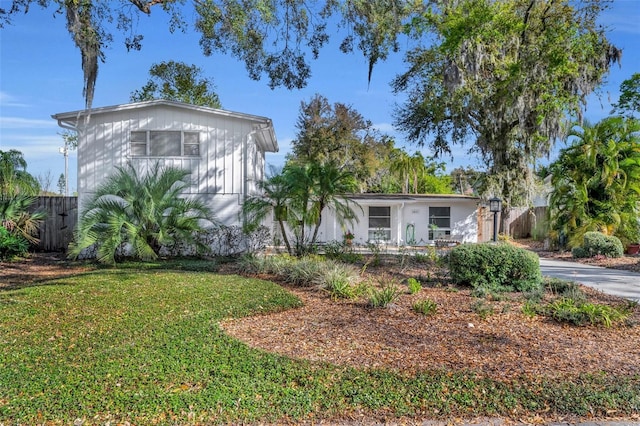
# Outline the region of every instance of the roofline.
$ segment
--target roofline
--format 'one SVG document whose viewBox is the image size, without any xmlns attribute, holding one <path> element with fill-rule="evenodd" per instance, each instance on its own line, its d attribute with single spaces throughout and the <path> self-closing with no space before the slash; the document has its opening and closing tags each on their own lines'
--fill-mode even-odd
<svg viewBox="0 0 640 426">
<path fill-rule="evenodd" d="M 158 106 L 162 105 L 192 110 L 207 113 L 226 116 L 260 122 L 270 122 L 270 118 L 255 115 L 196 105 L 175 101 L 160 99 L 147 101 L 130 103 L 80 110 L 53 114 L 51 117 L 57 120 L 64 120 L 72 118 L 82 117 L 86 115 L 93 115 L 105 113 L 123 111 L 143 107 Z"/>
<path fill-rule="evenodd" d="M 352 194 L 345 194 L 346 197 L 353 200 L 364 200 L 375 201 L 379 200 L 396 201 L 408 202 L 426 200 L 448 200 L 463 200 L 480 202 L 481 198 L 480 197 L 457 194 L 393 194 L 371 193 L 356 193 Z"/>
<path fill-rule="evenodd" d="M 156 106 L 165 106 L 184 109 L 208 114 L 245 120 L 257 123 L 263 143 L 265 151 L 278 152 L 278 146 L 272 121 L 270 118 L 261 116 L 196 105 L 175 101 L 160 99 L 147 101 L 123 104 L 53 114 L 51 117 L 58 121 L 59 126 L 65 128 L 70 128 L 76 130 L 81 126 L 81 117 L 89 118 L 92 115 L 123 111 Z"/>
</svg>

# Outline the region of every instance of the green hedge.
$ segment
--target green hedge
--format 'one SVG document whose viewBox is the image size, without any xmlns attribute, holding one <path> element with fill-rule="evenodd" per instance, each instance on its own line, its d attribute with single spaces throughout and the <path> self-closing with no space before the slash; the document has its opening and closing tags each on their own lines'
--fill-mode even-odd
<svg viewBox="0 0 640 426">
<path fill-rule="evenodd" d="M 451 277 L 455 284 L 470 286 L 476 288 L 481 287 L 496 291 L 530 291 L 540 288 L 542 284 L 542 278 L 539 265 L 539 258 L 535 253 L 506 244 L 499 244 L 484 243 L 480 244 L 463 244 L 452 249 L 449 256 L 449 265 Z"/>
<path fill-rule="evenodd" d="M 583 245 L 572 248 L 572 254 L 574 258 L 585 258 L 600 255 L 613 258 L 620 257 L 623 255 L 624 250 L 620 239 L 615 236 L 608 235 L 598 232 L 585 232 L 583 239 Z"/>
</svg>

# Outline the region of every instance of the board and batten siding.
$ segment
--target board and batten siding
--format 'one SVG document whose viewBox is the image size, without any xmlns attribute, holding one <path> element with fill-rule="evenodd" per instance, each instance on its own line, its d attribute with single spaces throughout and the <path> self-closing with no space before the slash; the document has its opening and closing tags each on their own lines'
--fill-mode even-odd
<svg viewBox="0 0 640 426">
<path fill-rule="evenodd" d="M 252 194 L 257 190 L 256 182 L 264 178 L 265 157 L 263 149 L 258 149 L 255 130 L 256 122 L 245 118 L 175 107 L 170 105 L 155 105 L 148 107 L 110 111 L 91 115 L 88 125 L 79 127 L 78 168 L 78 189 L 80 206 L 94 193 L 98 186 L 119 167 L 123 167 L 130 161 L 138 171 L 143 172 L 156 162 L 190 171 L 191 186 L 185 193 L 208 203 L 221 221 L 227 224 L 239 224 L 239 208 L 246 194 Z M 131 157 L 130 132 L 146 130 L 198 132 L 201 154 L 197 157 L 182 156 L 170 157 Z"/>
</svg>

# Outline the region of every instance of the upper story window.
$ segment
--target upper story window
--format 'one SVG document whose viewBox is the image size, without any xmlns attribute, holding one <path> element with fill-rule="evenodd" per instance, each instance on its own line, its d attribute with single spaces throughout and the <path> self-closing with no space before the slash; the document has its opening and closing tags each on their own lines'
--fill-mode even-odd
<svg viewBox="0 0 640 426">
<path fill-rule="evenodd" d="M 131 155 L 135 156 L 167 157 L 174 156 L 200 156 L 199 143 L 199 132 L 173 131 L 133 131 L 130 133 Z"/>
<path fill-rule="evenodd" d="M 449 238 L 451 234 L 451 230 L 450 226 L 451 224 L 450 207 L 429 207 L 429 239 L 432 240 L 436 239 Z"/>
</svg>

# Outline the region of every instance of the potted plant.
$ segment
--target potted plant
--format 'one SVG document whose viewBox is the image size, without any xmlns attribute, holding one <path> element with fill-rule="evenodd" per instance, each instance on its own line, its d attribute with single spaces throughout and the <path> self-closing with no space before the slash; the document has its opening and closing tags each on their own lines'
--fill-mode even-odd
<svg viewBox="0 0 640 426">
<path fill-rule="evenodd" d="M 636 254 L 640 253 L 640 243 L 636 242 L 634 243 L 630 243 L 627 247 L 627 254 L 632 255 L 638 255 Z"/>
<path fill-rule="evenodd" d="M 354 235 L 349 229 L 343 236 L 345 244 L 350 246 L 352 243 L 355 236 Z"/>
</svg>

